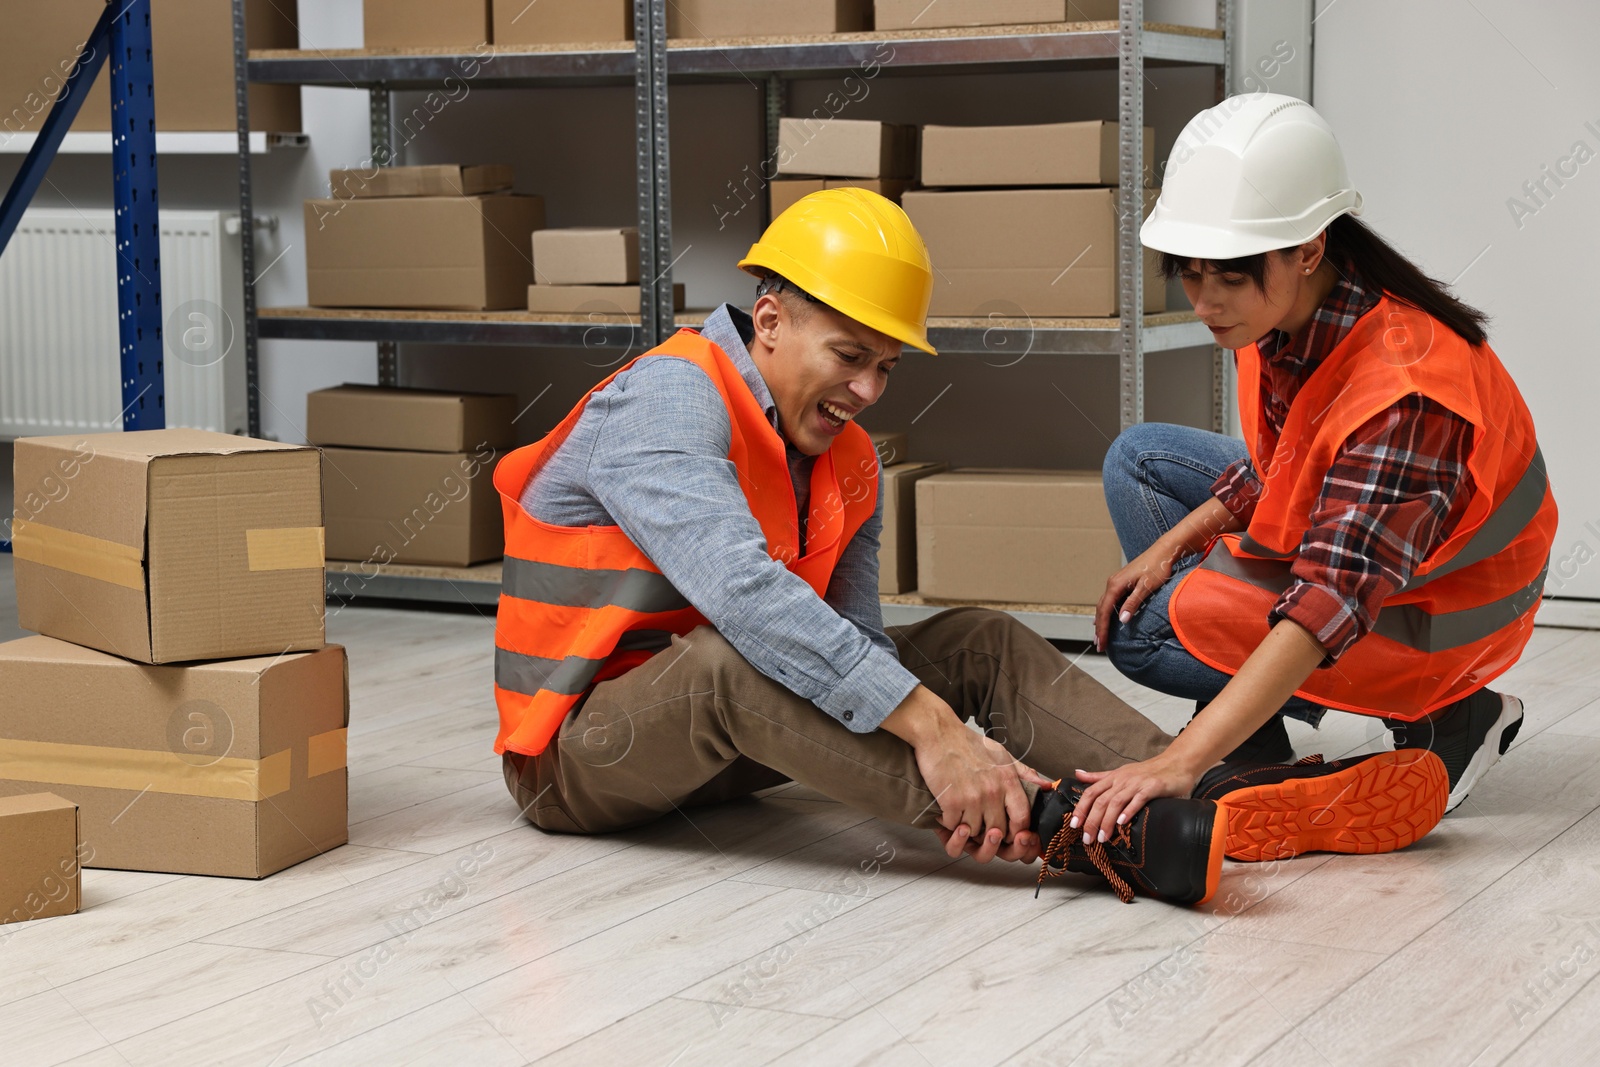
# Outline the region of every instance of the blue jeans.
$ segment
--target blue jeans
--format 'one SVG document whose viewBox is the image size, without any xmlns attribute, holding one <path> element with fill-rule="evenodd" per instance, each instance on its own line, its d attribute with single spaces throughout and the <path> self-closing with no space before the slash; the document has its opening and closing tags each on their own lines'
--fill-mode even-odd
<svg viewBox="0 0 1600 1067">
<path fill-rule="evenodd" d="M 1130 562 L 1212 496 L 1211 488 L 1224 469 L 1248 454 L 1243 441 L 1200 429 L 1161 423 L 1143 423 L 1123 431 L 1110 448 L 1102 470 L 1105 494 L 1122 549 Z M 1146 601 L 1125 625 L 1113 616 L 1105 653 L 1122 674 L 1153 690 L 1204 704 L 1217 696 L 1231 676 L 1199 661 L 1177 640 L 1168 615 L 1171 596 L 1179 580 L 1201 561 L 1201 555 L 1188 555 L 1175 564 L 1171 579 Z M 1300 698 L 1292 696 L 1279 712 L 1317 725 L 1326 709 Z"/>
</svg>

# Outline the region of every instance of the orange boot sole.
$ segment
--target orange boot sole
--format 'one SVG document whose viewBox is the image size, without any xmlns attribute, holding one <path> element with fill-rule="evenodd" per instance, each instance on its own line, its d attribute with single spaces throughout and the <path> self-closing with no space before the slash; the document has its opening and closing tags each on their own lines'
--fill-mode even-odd
<svg viewBox="0 0 1600 1067">
<path fill-rule="evenodd" d="M 1256 861 L 1279 859 L 1320 851 L 1370 855 L 1403 848 L 1426 836 L 1444 815 L 1449 793 L 1448 773 L 1437 755 L 1424 749 L 1383 752 L 1336 773 L 1251 786 L 1241 776 L 1241 788 L 1219 797 L 1219 818 L 1226 819 L 1226 855 L 1235 860 Z"/>
</svg>

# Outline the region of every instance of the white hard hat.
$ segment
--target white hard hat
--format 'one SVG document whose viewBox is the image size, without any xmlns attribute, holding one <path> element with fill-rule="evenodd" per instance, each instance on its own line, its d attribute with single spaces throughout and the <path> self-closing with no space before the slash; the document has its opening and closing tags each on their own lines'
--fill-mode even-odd
<svg viewBox="0 0 1600 1067">
<path fill-rule="evenodd" d="M 1294 97 L 1265 93 L 1235 95 L 1193 117 L 1174 145 L 1158 201 L 1139 233 L 1144 247 L 1186 258 L 1225 260 L 1296 246 L 1312 239 L 1343 213 L 1359 214 L 1362 200 L 1350 181 L 1344 157 L 1330 126 L 1310 105 Z"/>
</svg>

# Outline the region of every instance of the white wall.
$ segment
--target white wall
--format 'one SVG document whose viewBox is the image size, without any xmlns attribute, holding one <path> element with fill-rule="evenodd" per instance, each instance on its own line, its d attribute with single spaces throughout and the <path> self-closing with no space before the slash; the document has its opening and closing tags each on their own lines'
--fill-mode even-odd
<svg viewBox="0 0 1600 1067">
<path fill-rule="evenodd" d="M 1314 104 L 1336 129 L 1365 202 L 1364 219 L 1434 276 L 1455 283 L 1459 297 L 1489 313 L 1491 345 L 1511 371 L 1532 410 L 1562 516 L 1546 592 L 1552 596 L 1600 598 L 1600 525 L 1600 476 L 1596 476 L 1596 406 L 1600 399 L 1600 361 L 1596 357 L 1596 282 L 1596 244 L 1600 234 L 1600 71 L 1592 52 L 1600 36 L 1600 6 L 1589 0 L 1548 0 L 1534 5 L 1505 0 L 1318 0 L 1315 27 Z M 1561 186 L 1545 178 L 1547 168 L 1565 168 Z M 1534 200 L 1523 184 L 1541 181 L 1547 189 Z"/>
</svg>

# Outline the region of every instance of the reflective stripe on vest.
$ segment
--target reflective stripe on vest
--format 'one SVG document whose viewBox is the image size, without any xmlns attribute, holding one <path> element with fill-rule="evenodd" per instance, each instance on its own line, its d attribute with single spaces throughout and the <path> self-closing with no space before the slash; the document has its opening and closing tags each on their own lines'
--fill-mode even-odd
<svg viewBox="0 0 1600 1067">
<path fill-rule="evenodd" d="M 564 695 L 580 695 L 591 685 L 608 658 L 592 659 L 572 655 L 558 661 L 514 652 L 504 648 L 496 648 L 495 683 L 500 689 L 532 696 L 543 690 Z M 650 630 L 633 630 L 627 632 L 619 639 L 614 651 L 644 651 L 652 654 L 669 647 L 674 634 L 670 631 Z"/>
<path fill-rule="evenodd" d="M 1408 592 L 1455 571 L 1486 559 L 1510 546 L 1536 516 L 1543 503 L 1549 484 L 1542 452 L 1536 445 L 1533 459 L 1515 487 L 1461 549 L 1448 561 L 1424 574 L 1414 574 L 1396 593 Z M 1265 547 L 1245 532 L 1240 535 L 1240 546 L 1247 554 L 1266 560 L 1292 561 L 1298 554 L 1293 552 L 1280 553 Z"/>
<path fill-rule="evenodd" d="M 1548 568 L 1548 562 L 1535 580 L 1512 594 L 1487 604 L 1451 612 L 1432 614 L 1413 604 L 1395 604 L 1382 607 L 1370 631 L 1420 652 L 1431 653 L 1458 648 L 1478 641 L 1513 623 L 1539 601 Z M 1249 584 L 1280 597 L 1294 582 L 1291 561 L 1235 556 L 1226 541 L 1220 541 L 1199 566 Z"/>
<path fill-rule="evenodd" d="M 560 606 L 575 606 L 596 609 L 614 606 L 641 613 L 659 613 L 686 609 L 691 605 L 661 573 L 639 569 L 611 570 L 579 568 L 506 557 L 502 572 L 502 589 L 506 595 L 519 599 Z"/>
</svg>

